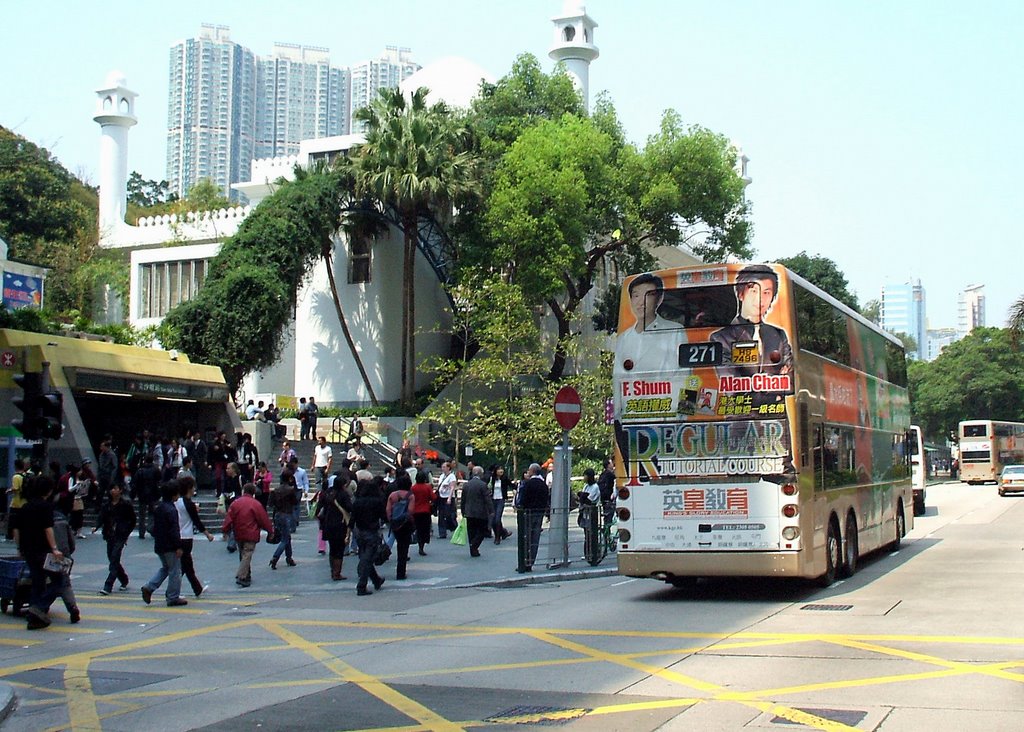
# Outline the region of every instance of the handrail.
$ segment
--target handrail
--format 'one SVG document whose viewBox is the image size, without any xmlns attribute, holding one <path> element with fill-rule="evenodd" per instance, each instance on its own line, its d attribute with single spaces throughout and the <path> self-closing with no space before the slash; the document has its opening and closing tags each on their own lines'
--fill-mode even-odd
<svg viewBox="0 0 1024 732">
<path fill-rule="evenodd" d="M 383 456 L 387 458 L 385 462 L 394 465 L 399 451 L 389 443 L 380 439 L 377 435 L 364 431 L 360 439 L 365 444 L 373 445 L 376 451 Z M 338 441 L 345 441 L 347 435 L 351 433 L 352 423 L 355 417 L 347 418 L 337 416 L 332 421 L 332 437 L 335 433 L 339 436 Z M 348 426 L 344 437 L 342 437 L 342 425 Z"/>
</svg>

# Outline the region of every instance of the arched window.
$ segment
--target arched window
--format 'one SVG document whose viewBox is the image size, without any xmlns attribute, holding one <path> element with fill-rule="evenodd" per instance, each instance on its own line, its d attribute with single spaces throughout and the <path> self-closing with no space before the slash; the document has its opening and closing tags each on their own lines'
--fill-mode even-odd
<svg viewBox="0 0 1024 732">
<path fill-rule="evenodd" d="M 574 27 L 570 26 L 566 26 L 563 30 L 563 37 L 566 42 L 571 42 L 574 40 L 576 31 Z"/>
</svg>

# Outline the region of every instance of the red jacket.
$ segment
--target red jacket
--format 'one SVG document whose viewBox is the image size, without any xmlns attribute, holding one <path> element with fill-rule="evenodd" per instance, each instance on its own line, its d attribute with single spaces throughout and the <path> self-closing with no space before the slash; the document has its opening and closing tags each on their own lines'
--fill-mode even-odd
<svg viewBox="0 0 1024 732">
<path fill-rule="evenodd" d="M 273 530 L 272 524 L 266 511 L 256 499 L 247 493 L 231 502 L 223 523 L 222 530 L 226 532 L 233 528 L 236 542 L 259 542 L 261 528 L 272 534 Z"/>
</svg>

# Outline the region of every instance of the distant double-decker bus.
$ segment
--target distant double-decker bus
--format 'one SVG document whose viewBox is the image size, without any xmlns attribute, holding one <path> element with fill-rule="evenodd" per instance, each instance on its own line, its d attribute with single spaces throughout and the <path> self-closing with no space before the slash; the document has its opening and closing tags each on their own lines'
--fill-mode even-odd
<svg viewBox="0 0 1024 732">
<path fill-rule="evenodd" d="M 851 575 L 863 554 L 887 545 L 897 546 L 913 522 L 906 362 L 902 343 L 818 288 L 780 265 L 722 264 L 670 269 L 630 276 L 624 281 L 613 375 L 613 403 L 618 483 L 619 573 L 653 578 L 682 586 L 701 576 L 795 576 L 831 583 L 838 574 Z"/>
<path fill-rule="evenodd" d="M 1024 424 L 989 420 L 969 420 L 960 422 L 958 427 L 959 443 L 960 480 L 972 485 L 997 480 L 1005 465 L 1024 464 Z"/>
</svg>

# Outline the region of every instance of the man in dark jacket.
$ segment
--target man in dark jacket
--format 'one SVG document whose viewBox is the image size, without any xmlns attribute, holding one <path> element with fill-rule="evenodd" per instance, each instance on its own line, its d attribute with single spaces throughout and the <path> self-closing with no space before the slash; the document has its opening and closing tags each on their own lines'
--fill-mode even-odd
<svg viewBox="0 0 1024 732">
<path fill-rule="evenodd" d="M 472 471 L 472 477 L 462 488 L 461 507 L 462 514 L 467 520 L 468 541 L 471 557 L 480 557 L 479 548 L 486 536 L 488 527 L 492 522 L 494 510 L 494 506 L 487 485 L 482 479 L 483 471 L 482 466 L 473 466 Z"/>
<path fill-rule="evenodd" d="M 161 485 L 162 500 L 153 510 L 153 527 L 154 549 L 160 560 L 161 566 L 150 580 L 140 589 L 145 604 L 150 604 L 153 594 L 166 579 L 168 582 L 165 597 L 167 606 L 171 607 L 188 605 L 187 600 L 180 597 L 181 575 L 180 558 L 183 552 L 177 510 L 174 504 L 180 494 L 179 484 L 175 479 Z"/>
<path fill-rule="evenodd" d="M 22 489 L 27 501 L 19 512 L 14 534 L 21 555 L 30 569 L 32 585 L 29 605 L 26 612 L 28 630 L 42 629 L 50 625 L 48 610 L 60 592 L 61 585 L 55 581 L 48 582 L 50 573 L 43 569 L 47 554 L 52 554 L 58 560 L 64 558 L 57 545 L 54 529 L 54 511 L 51 499 L 55 485 L 53 480 L 47 476 L 35 476 L 26 480 L 26 486 Z"/>
<path fill-rule="evenodd" d="M 100 591 L 100 595 L 109 595 L 112 591 L 115 579 L 120 580 L 120 591 L 128 590 L 129 578 L 120 562 L 124 547 L 136 524 L 136 515 L 132 504 L 122 497 L 123 487 L 118 481 L 109 486 L 109 500 L 102 505 L 97 523 L 92 533 L 102 529 L 102 537 L 106 543 L 109 571 L 103 587 Z"/>
<path fill-rule="evenodd" d="M 550 508 L 550 494 L 546 483 L 541 476 L 541 468 L 539 464 L 533 462 L 529 467 L 527 477 L 520 488 L 516 498 L 517 507 L 525 512 L 525 524 L 529 551 L 526 566 L 527 571 L 531 570 L 537 556 L 543 521 Z"/>
<path fill-rule="evenodd" d="M 138 503 L 138 519 L 139 539 L 145 538 L 145 534 L 149 525 L 147 521 L 147 515 L 152 513 L 155 504 L 159 498 L 161 471 L 155 464 L 151 454 L 147 454 L 143 459 L 142 467 L 132 476 L 131 492 L 132 496 Z"/>
</svg>

